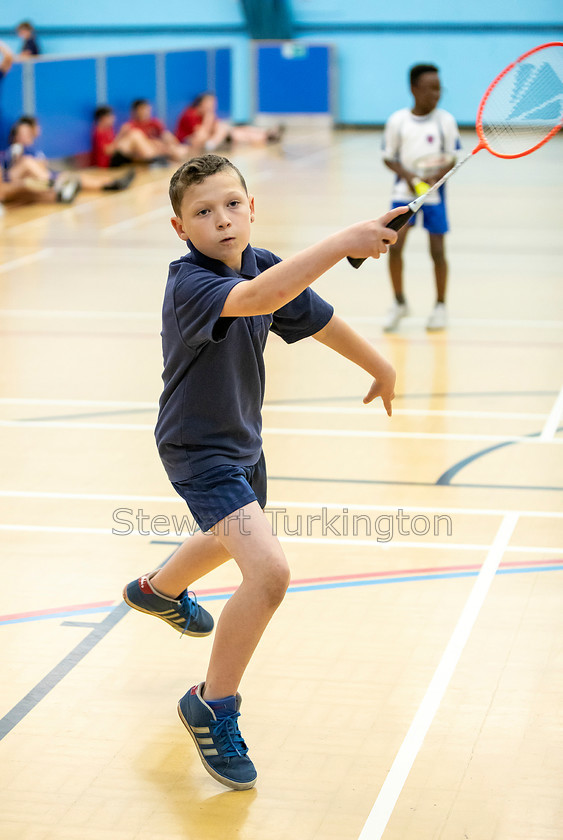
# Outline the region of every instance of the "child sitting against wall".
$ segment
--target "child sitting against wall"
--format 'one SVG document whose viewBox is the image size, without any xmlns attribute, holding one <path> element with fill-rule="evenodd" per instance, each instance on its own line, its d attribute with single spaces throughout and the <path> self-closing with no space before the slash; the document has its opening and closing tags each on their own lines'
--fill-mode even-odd
<svg viewBox="0 0 563 840">
<path fill-rule="evenodd" d="M 77 193 L 80 189 L 91 190 L 117 191 L 128 188 L 136 174 L 131 170 L 118 178 L 95 173 L 84 172 L 58 171 L 51 168 L 44 154 L 36 148 L 35 143 L 41 132 L 40 126 L 36 118 L 31 116 L 22 116 L 12 127 L 10 134 L 10 145 L 4 157 L 4 181 L 13 182 L 28 178 L 59 188 L 61 184 L 71 182 L 75 184 Z"/>
<path fill-rule="evenodd" d="M 116 133 L 115 126 L 116 117 L 112 108 L 106 105 L 97 108 L 94 114 L 94 127 L 92 137 L 92 144 L 91 165 L 102 168 L 115 167 L 134 162 L 152 163 L 158 157 L 154 144 L 141 129 L 136 127 L 130 122 L 124 123 Z"/>
<path fill-rule="evenodd" d="M 142 132 L 146 139 L 151 145 L 153 158 L 163 158 L 169 161 L 180 162 L 189 158 L 191 154 L 164 125 L 159 119 L 153 116 L 151 103 L 146 99 L 136 99 L 131 106 L 131 120 L 124 126 Z"/>
<path fill-rule="evenodd" d="M 235 126 L 224 120 L 219 119 L 217 112 L 217 100 L 215 95 L 209 91 L 197 96 L 181 114 L 176 127 L 176 136 L 179 141 L 189 145 L 197 154 L 203 150 L 211 151 L 215 150 L 228 142 L 258 144 L 269 142 L 278 142 L 281 138 L 283 130 L 281 126 L 273 130 L 269 130 L 251 125 L 243 125 Z"/>
</svg>

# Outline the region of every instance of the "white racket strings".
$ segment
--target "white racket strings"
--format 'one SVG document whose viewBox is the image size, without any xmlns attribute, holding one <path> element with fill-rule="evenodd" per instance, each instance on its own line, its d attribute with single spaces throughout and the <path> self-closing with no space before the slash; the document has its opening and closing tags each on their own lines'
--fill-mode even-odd
<svg viewBox="0 0 563 840">
<path fill-rule="evenodd" d="M 563 123 L 563 46 L 553 45 L 521 59 L 499 79 L 491 90 L 484 104 L 481 116 L 484 139 L 492 152 L 505 156 L 518 156 L 534 148 Z"/>
</svg>

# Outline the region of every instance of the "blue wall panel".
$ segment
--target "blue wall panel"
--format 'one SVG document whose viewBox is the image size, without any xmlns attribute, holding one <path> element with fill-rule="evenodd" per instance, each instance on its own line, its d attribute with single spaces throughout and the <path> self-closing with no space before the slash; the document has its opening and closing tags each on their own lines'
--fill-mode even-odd
<svg viewBox="0 0 563 840">
<path fill-rule="evenodd" d="M 71 66 L 69 62 L 48 61 L 35 63 L 35 94 L 36 112 L 42 127 L 42 134 L 40 145 L 47 157 L 61 157 L 88 150 L 91 142 L 92 116 L 96 103 L 96 95 L 95 58 L 74 60 Z"/>
<path fill-rule="evenodd" d="M 115 110 L 119 124 L 129 119 L 131 102 L 136 99 L 146 98 L 153 104 L 153 112 L 156 117 L 156 100 L 157 96 L 156 73 L 156 60 L 154 54 L 137 55 L 109 56 L 106 63 L 107 85 L 107 101 Z"/>
<path fill-rule="evenodd" d="M 21 64 L 15 64 L 12 69 L 4 78 L 0 83 L 0 149 L 6 147 L 8 140 L 9 131 L 11 126 L 22 114 L 24 110 L 23 96 L 22 73 L 23 68 Z"/>
<path fill-rule="evenodd" d="M 231 63 L 231 49 L 217 49 L 215 52 L 215 74 L 214 85 L 217 98 L 218 108 L 218 114 L 223 118 L 229 118 L 232 112 L 231 91 L 232 68 Z"/>
<path fill-rule="evenodd" d="M 257 110 L 261 113 L 276 113 L 325 114 L 330 112 L 329 74 L 330 60 L 330 50 L 327 46 L 286 45 L 258 45 L 257 50 Z"/>
<path fill-rule="evenodd" d="M 167 123 L 173 131 L 180 114 L 196 95 L 207 90 L 208 86 L 208 60 L 206 50 L 186 52 L 177 52 L 168 53 L 165 57 L 167 100 Z"/>
</svg>

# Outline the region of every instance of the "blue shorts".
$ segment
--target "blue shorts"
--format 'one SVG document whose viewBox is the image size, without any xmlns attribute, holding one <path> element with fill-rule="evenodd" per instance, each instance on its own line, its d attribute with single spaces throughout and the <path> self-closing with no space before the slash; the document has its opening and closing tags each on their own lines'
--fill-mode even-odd
<svg viewBox="0 0 563 840">
<path fill-rule="evenodd" d="M 445 201 L 441 201 L 439 204 L 429 205 L 423 205 L 419 211 L 406 223 L 410 226 L 414 226 L 418 216 L 422 215 L 424 228 L 431 234 L 443 234 L 448 233 L 449 229 L 446 211 Z M 392 202 L 391 210 L 406 204 L 403 202 Z"/>
<path fill-rule="evenodd" d="M 202 531 L 206 532 L 226 517 L 253 501 L 258 501 L 262 509 L 266 506 L 267 481 L 265 459 L 262 452 L 257 463 L 252 466 L 220 465 L 184 481 L 172 483 L 175 490 L 186 502 L 195 520 Z"/>
</svg>

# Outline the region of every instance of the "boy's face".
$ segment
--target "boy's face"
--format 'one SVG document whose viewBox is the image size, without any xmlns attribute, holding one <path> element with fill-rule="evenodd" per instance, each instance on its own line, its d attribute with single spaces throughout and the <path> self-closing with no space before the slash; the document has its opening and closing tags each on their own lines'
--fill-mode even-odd
<svg viewBox="0 0 563 840">
<path fill-rule="evenodd" d="M 152 106 L 148 103 L 144 103 L 136 107 L 134 114 L 134 118 L 139 122 L 145 122 L 150 120 L 152 112 Z"/>
<path fill-rule="evenodd" d="M 437 107 L 441 94 L 441 86 L 438 72 L 429 71 L 422 74 L 411 88 L 417 109 L 422 113 L 429 113 Z"/>
<path fill-rule="evenodd" d="M 35 139 L 33 128 L 27 123 L 18 125 L 15 138 L 16 142 L 20 143 L 25 146 L 31 146 Z"/>
<path fill-rule="evenodd" d="M 247 195 L 236 173 L 228 170 L 223 170 L 188 188 L 184 195 L 181 206 L 181 214 L 172 218 L 171 222 L 178 236 L 185 242 L 188 238 L 199 251 L 209 257 L 220 261 L 236 271 L 240 271 L 242 254 L 250 241 L 250 226 L 254 219 L 254 197 Z"/>
<path fill-rule="evenodd" d="M 105 114 L 99 119 L 98 124 L 101 128 L 109 128 L 113 126 L 115 122 L 116 118 L 115 114 L 112 112 Z"/>
</svg>

